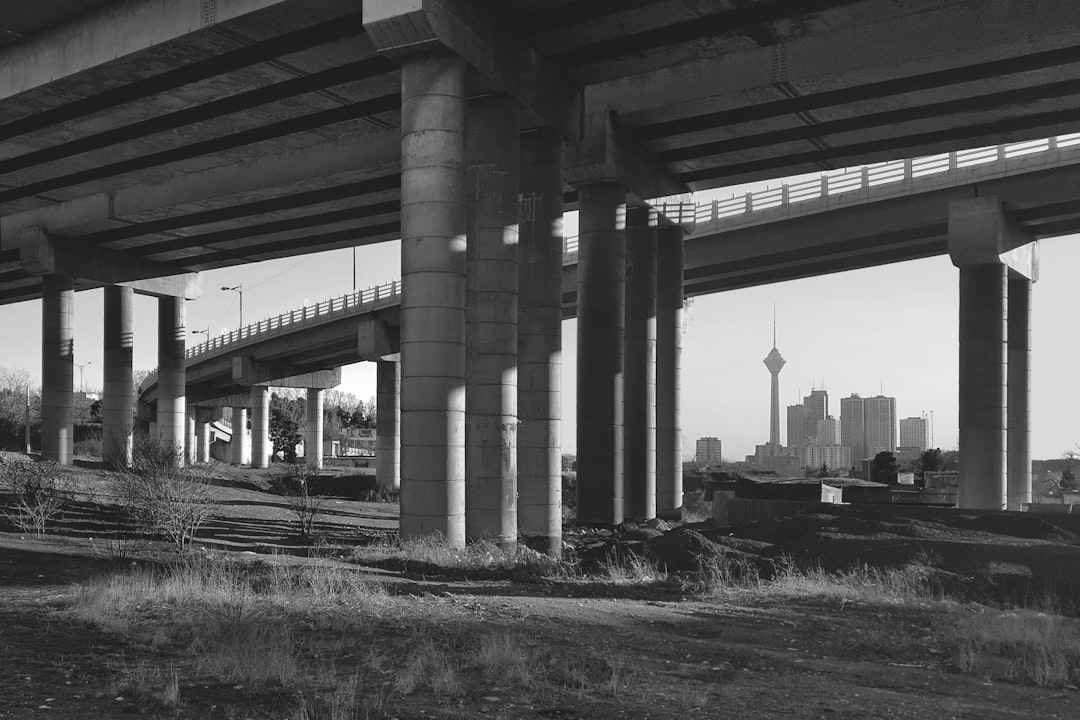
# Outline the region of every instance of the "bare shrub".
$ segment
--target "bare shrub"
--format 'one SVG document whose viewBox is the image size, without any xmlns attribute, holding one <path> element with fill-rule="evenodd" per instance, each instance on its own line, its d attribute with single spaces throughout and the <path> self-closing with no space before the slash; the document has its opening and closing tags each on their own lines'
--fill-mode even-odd
<svg viewBox="0 0 1080 720">
<path fill-rule="evenodd" d="M 70 480 L 59 473 L 59 468 L 53 463 L 28 460 L 12 460 L 0 459 L 0 476 L 13 498 L 13 507 L 2 509 L 3 514 L 21 530 L 39 535 L 44 534 L 47 523 L 57 516 L 72 496 L 74 488 Z"/>
<path fill-rule="evenodd" d="M 285 471 L 276 473 L 270 480 L 270 491 L 285 497 L 291 512 L 295 519 L 300 537 L 309 540 L 315 537 L 316 520 L 323 507 L 322 499 L 311 494 L 311 482 L 318 474 L 304 464 L 292 464 Z"/>
<path fill-rule="evenodd" d="M 997 674 L 1010 681 L 1028 683 L 1043 687 L 1059 687 L 1080 682 L 1080 621 L 1037 610 L 1018 610 L 1006 612 L 983 609 L 966 619 L 957 626 L 953 660 L 955 667 L 963 672 Z"/>
<path fill-rule="evenodd" d="M 168 538 L 180 551 L 190 547 L 199 529 L 209 517 L 213 509 L 212 492 L 207 471 L 183 466 L 181 450 L 154 439 L 143 437 L 135 441 L 132 464 L 117 471 L 113 482 L 115 495 L 131 516 L 146 532 Z"/>
</svg>

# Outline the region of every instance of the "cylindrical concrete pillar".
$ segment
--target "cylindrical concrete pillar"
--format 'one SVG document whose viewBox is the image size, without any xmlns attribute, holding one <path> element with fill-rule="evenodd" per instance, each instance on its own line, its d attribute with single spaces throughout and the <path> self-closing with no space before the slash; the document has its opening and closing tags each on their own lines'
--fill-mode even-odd
<svg viewBox="0 0 1080 720">
<path fill-rule="evenodd" d="M 74 333 L 74 281 L 70 275 L 43 275 L 42 280 L 42 391 L 41 396 L 42 456 L 68 466 L 73 462 L 73 405 Z"/>
<path fill-rule="evenodd" d="M 676 225 L 657 229 L 656 420 L 656 508 L 658 517 L 680 519 L 683 503 L 682 440 L 680 405 L 681 381 L 681 348 L 683 329 L 683 263 L 684 231 Z"/>
<path fill-rule="evenodd" d="M 377 376 L 376 453 L 376 480 L 378 485 L 398 490 L 400 483 L 400 363 L 392 361 L 378 361 L 377 366 Z"/>
<path fill-rule="evenodd" d="M 624 378 L 623 358 L 625 309 L 625 190 L 620 184 L 608 182 L 585 186 L 579 189 L 579 212 L 577 372 L 578 523 L 612 525 L 622 523 L 624 516 L 623 464 Z"/>
<path fill-rule="evenodd" d="M 462 59 L 447 55 L 422 55 L 405 59 L 402 69 L 401 188 L 401 260 L 402 282 L 401 323 L 401 475 L 400 530 L 402 537 L 441 535 L 450 546 L 464 546 L 465 314 L 465 87 L 466 65 Z"/>
<path fill-rule="evenodd" d="M 133 442 L 133 356 L 132 287 L 106 286 L 104 290 L 104 383 L 101 404 L 102 426 L 102 447 L 103 459 L 106 463 L 117 466 L 126 466 L 131 463 Z"/>
<path fill-rule="evenodd" d="M 1006 506 L 1006 383 L 1007 269 L 1002 264 L 960 266 L 959 379 L 959 471 L 958 504 L 961 508 L 1001 510 Z"/>
<path fill-rule="evenodd" d="M 324 393 L 322 389 L 307 388 L 306 405 L 305 455 L 305 464 L 311 469 L 321 469 L 323 465 L 323 436 L 324 432 L 323 425 Z"/>
<path fill-rule="evenodd" d="M 1012 510 L 1022 510 L 1024 503 L 1031 503 L 1030 394 L 1030 370 L 1031 336 L 1030 322 L 1032 283 L 1028 278 L 1017 277 L 1008 279 L 1007 349 L 1007 509 Z"/>
<path fill-rule="evenodd" d="M 270 437 L 270 387 L 263 385 L 253 385 L 250 390 L 251 396 L 251 468 L 256 469 L 263 469 L 268 467 L 271 450 Z"/>
<path fill-rule="evenodd" d="M 209 409 L 199 408 L 196 415 L 197 426 L 196 453 L 196 462 L 205 463 L 211 460 L 210 450 L 211 424 L 211 413 Z"/>
<path fill-rule="evenodd" d="M 505 545 L 515 545 L 517 537 L 517 380 L 519 144 L 516 99 L 496 94 L 473 99 L 468 105 L 467 162 L 466 403 L 466 515 L 466 535 L 473 539 L 489 537 Z"/>
<path fill-rule="evenodd" d="M 518 339 L 518 528 L 522 535 L 546 538 L 548 552 L 559 555 L 562 543 L 561 394 L 563 230 L 562 134 L 555 129 L 541 129 L 523 134 L 521 142 L 521 195 L 519 208 Z"/>
<path fill-rule="evenodd" d="M 186 369 L 185 346 L 186 342 L 185 299 L 176 297 L 159 297 L 158 302 L 158 381 L 156 422 L 158 441 L 178 451 L 178 463 L 184 462 L 186 403 L 185 373 Z"/>
<path fill-rule="evenodd" d="M 185 436 L 185 459 L 187 463 L 192 464 L 197 462 L 196 433 L 196 417 L 194 408 L 188 408 L 185 426 L 186 431 Z"/>
<path fill-rule="evenodd" d="M 624 514 L 627 519 L 646 520 L 656 517 L 656 384 L 655 361 L 656 339 L 656 253 L 657 243 L 655 229 L 650 223 L 651 211 L 649 207 L 633 207 L 626 210 L 625 316 L 624 439 Z"/>
<path fill-rule="evenodd" d="M 247 409 L 243 407 L 232 407 L 231 425 L 232 435 L 230 443 L 230 464 L 240 467 L 247 462 L 250 451 L 250 442 L 247 432 Z"/>
</svg>

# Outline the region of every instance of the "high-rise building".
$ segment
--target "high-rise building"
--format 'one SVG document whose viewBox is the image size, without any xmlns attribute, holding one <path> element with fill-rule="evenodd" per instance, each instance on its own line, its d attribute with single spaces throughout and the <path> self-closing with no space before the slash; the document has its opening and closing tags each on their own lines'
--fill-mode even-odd
<svg viewBox="0 0 1080 720">
<path fill-rule="evenodd" d="M 929 448 L 928 422 L 926 418 L 920 417 L 911 417 L 899 419 L 899 447 L 904 448 L 918 449 L 920 451 L 924 451 Z"/>
<path fill-rule="evenodd" d="M 810 440 L 817 437 L 818 421 L 823 420 L 828 416 L 828 396 L 826 390 L 812 390 L 811 394 L 805 397 L 803 401 L 803 432 L 802 445 L 816 444 L 816 440 Z"/>
<path fill-rule="evenodd" d="M 803 442 L 803 414 L 804 408 L 802 404 L 787 406 L 787 446 L 789 450 L 789 454 L 799 455 Z"/>
<path fill-rule="evenodd" d="M 840 445 L 840 422 L 832 416 L 827 416 L 826 418 L 818 421 L 816 431 L 817 445 L 821 446 Z"/>
<path fill-rule="evenodd" d="M 850 448 L 850 456 L 853 461 L 858 462 L 867 457 L 867 451 L 865 429 L 865 410 L 864 399 L 857 394 L 852 394 L 851 397 L 840 399 L 841 415 L 841 443 Z"/>
<path fill-rule="evenodd" d="M 802 459 L 802 466 L 816 470 L 824 465 L 830 470 L 842 470 L 851 467 L 851 461 L 850 448 L 842 445 L 831 444 L 829 445 L 813 445 L 803 448 Z"/>
<path fill-rule="evenodd" d="M 701 437 L 696 442 L 695 462 L 713 464 L 721 461 L 721 441 L 715 437 Z"/>
<path fill-rule="evenodd" d="M 896 422 L 896 400 L 892 397 L 878 395 L 864 400 L 865 424 L 865 434 L 867 449 L 866 457 L 873 458 L 877 453 L 882 451 L 895 452 L 897 447 Z"/>
</svg>

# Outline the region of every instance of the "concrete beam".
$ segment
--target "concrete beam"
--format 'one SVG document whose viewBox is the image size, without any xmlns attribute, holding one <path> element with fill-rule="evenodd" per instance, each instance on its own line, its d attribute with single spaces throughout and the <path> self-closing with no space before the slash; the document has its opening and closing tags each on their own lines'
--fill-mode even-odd
<svg viewBox="0 0 1080 720">
<path fill-rule="evenodd" d="M 268 385 L 276 387 L 303 388 L 315 388 L 326 389 L 335 387 L 341 383 L 341 368 L 305 373 L 298 372 L 298 368 L 285 363 L 269 363 L 256 361 L 252 356 L 240 356 L 232 358 L 232 380 L 243 386 Z"/>
<path fill-rule="evenodd" d="M 11 97 L 68 76 L 108 63 L 117 59 L 175 39 L 212 25 L 279 4 L 284 0 L 215 0 L 211 3 L 201 0 L 128 0 L 107 4 L 68 23 L 6 46 L 0 54 L 0 99 Z"/>
<path fill-rule="evenodd" d="M 20 266 L 25 272 L 35 275 L 61 274 L 105 284 L 117 284 L 129 281 L 184 274 L 187 269 L 171 263 L 152 262 L 135 256 L 81 243 L 77 240 L 53 236 L 40 227 L 30 227 L 23 230 L 10 239 L 0 240 L 4 249 L 19 249 Z"/>
<path fill-rule="evenodd" d="M 366 32 L 381 53 L 395 58 L 445 48 L 458 55 L 483 74 L 492 85 L 489 89 L 503 92 L 515 98 L 536 117 L 533 124 L 559 128 L 570 139 L 578 136 L 581 92 L 563 74 L 560 68 L 538 52 L 521 34 L 494 21 L 482 6 L 468 0 L 366 0 L 363 4 L 363 18 Z"/>
<path fill-rule="evenodd" d="M 835 27 L 834 31 L 795 36 L 773 46 L 705 55 L 694 61 L 590 85 L 586 94 L 586 108 L 610 106 L 622 114 L 663 109 L 656 117 L 686 117 L 745 104 L 747 96 L 775 93 L 776 83 L 787 83 L 807 97 L 815 92 L 909 78 L 939 70 L 963 67 L 979 62 L 1073 46 L 1080 21 L 1080 5 L 1070 0 L 1042 0 L 1036 13 L 1023 3 L 1004 6 L 984 0 L 972 0 L 961 3 L 941 3 L 893 18 L 875 18 Z"/>
<path fill-rule="evenodd" d="M 564 161 L 566 182 L 575 187 L 600 183 L 616 182 L 622 185 L 642 203 L 648 199 L 689 192 L 689 188 L 621 128 L 607 108 L 590 108 L 585 115 L 584 131 L 579 141 L 567 147 Z"/>
<path fill-rule="evenodd" d="M 131 288 L 137 294 L 153 297 L 176 297 L 188 300 L 197 300 L 201 295 L 201 278 L 198 272 L 163 277 L 159 277 L 121 283 L 119 285 Z"/>
<path fill-rule="evenodd" d="M 173 178 L 157 184 L 137 184 L 106 193 L 101 193 L 0 217 L 0 237 L 12 237 L 25 228 L 39 227 L 52 234 L 65 235 L 84 226 L 233 195 L 284 188 L 312 178 L 325 178 L 350 172 L 363 171 L 367 177 L 396 172 L 400 162 L 399 130 L 376 134 L 350 135 L 319 144 L 270 155 L 264 155 L 245 161 Z"/>
<path fill-rule="evenodd" d="M 380 319 L 368 317 L 360 320 L 357 333 L 357 344 L 358 354 L 361 360 L 374 362 L 383 361 L 396 361 L 400 359 L 400 328 L 390 327 Z"/>
<path fill-rule="evenodd" d="M 957 267 L 975 265 L 990 265 L 1003 264 L 1016 275 L 1032 280 L 1037 280 L 1038 270 L 1037 242 L 1030 232 L 1009 216 L 997 196 L 984 196 L 955 201 L 949 203 L 949 222 L 948 245 L 950 257 Z"/>
</svg>

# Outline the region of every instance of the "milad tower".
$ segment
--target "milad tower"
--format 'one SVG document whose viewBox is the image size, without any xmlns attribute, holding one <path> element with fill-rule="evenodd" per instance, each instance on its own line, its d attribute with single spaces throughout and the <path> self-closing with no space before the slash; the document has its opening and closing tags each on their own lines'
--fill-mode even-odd
<svg viewBox="0 0 1080 720">
<path fill-rule="evenodd" d="M 770 434 L 769 438 L 770 454 L 775 457 L 781 454 L 780 433 L 779 386 L 779 374 L 786 362 L 776 347 L 776 321 L 774 308 L 773 341 L 773 347 L 763 362 L 771 374 L 770 426 Z"/>
</svg>

